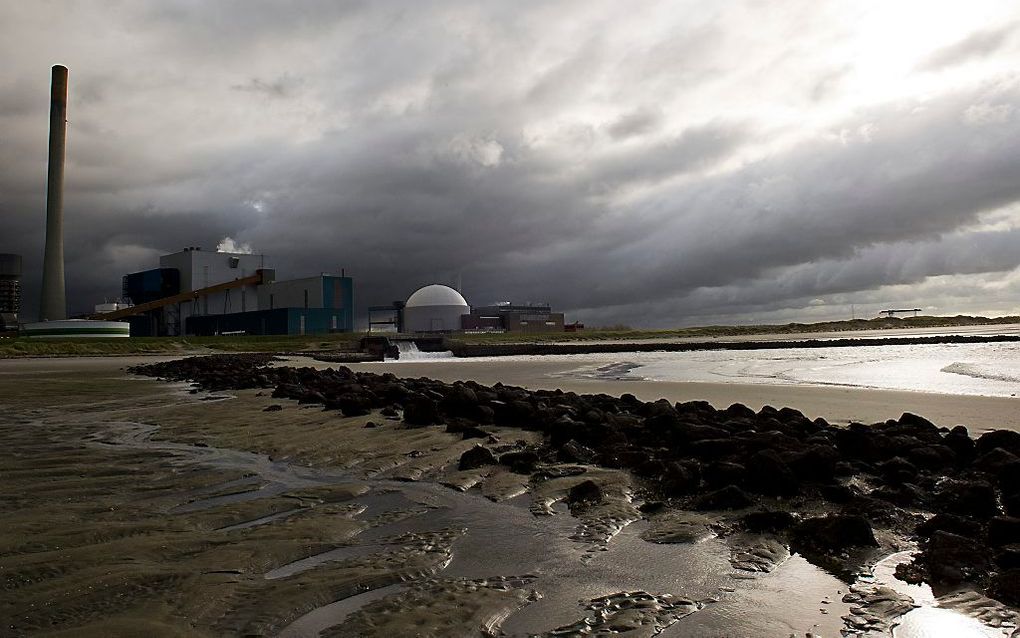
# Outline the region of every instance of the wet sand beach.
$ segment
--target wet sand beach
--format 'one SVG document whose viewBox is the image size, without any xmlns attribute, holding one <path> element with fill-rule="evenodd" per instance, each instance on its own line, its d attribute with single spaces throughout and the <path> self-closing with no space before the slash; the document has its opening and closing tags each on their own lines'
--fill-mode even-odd
<svg viewBox="0 0 1020 638">
<path fill-rule="evenodd" d="M 353 417 L 253 390 L 191 393 L 187 384 L 169 384 L 127 374 L 124 366 L 171 359 L 141 358 L 16 360 L 0 362 L 0 473 L 5 479 L 0 561 L 5 593 L 0 604 L 0 626 L 7 635 L 114 635 L 448 636 L 452 635 L 837 636 L 858 621 L 874 635 L 889 635 L 891 619 L 911 610 L 911 604 L 867 603 L 876 586 L 904 586 L 879 570 L 854 586 L 761 536 L 741 534 L 728 513 L 644 515 L 637 509 L 646 497 L 627 471 L 568 463 L 549 465 L 541 483 L 498 464 L 460 469 L 457 460 L 479 443 L 510 452 L 540 444 L 540 432 L 487 425 L 485 439 L 470 439 L 437 426 L 412 429 L 376 413 Z M 708 399 L 721 408 L 732 403 L 788 405 L 845 420 L 894 417 L 911 408 L 950 425 L 958 421 L 1000 426 L 1014 400 L 921 396 L 901 392 L 595 380 L 564 377 L 562 362 L 405 363 L 357 366 L 397 374 L 612 394 L 633 393 L 640 399 Z M 952 617 L 977 623 L 974 635 L 1009 636 L 1015 613 L 975 594 L 955 604 L 966 611 Z M 569 505 L 571 490 L 591 479 L 603 487 L 598 506 Z M 882 552 L 904 549 L 900 540 L 880 538 Z M 902 636 L 926 636 L 932 625 L 919 621 L 919 630 Z"/>
</svg>

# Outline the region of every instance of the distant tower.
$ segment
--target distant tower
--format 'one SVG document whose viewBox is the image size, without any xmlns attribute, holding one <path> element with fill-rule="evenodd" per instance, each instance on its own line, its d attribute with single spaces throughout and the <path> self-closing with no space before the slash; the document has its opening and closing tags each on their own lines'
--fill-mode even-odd
<svg viewBox="0 0 1020 638">
<path fill-rule="evenodd" d="M 67 102 L 68 68 L 56 64 L 52 67 L 47 194 L 46 240 L 43 269 L 40 316 L 40 320 L 57 320 L 66 319 L 67 310 L 66 305 L 62 221 Z"/>
</svg>

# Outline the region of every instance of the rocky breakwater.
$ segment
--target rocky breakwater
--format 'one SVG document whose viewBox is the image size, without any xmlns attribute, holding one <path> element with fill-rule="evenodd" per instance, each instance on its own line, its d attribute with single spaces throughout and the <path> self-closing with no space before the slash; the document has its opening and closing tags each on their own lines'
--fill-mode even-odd
<svg viewBox="0 0 1020 638">
<path fill-rule="evenodd" d="M 131 372 L 176 381 L 192 381 L 207 390 L 272 388 L 273 396 L 356 416 L 374 413 L 402 420 L 407 428 L 437 427 L 479 443 L 460 458 L 460 470 L 498 464 L 529 477 L 533 486 L 551 478 L 549 468 L 569 463 L 579 468 L 597 466 L 628 469 L 643 485 L 641 513 L 652 520 L 666 513 L 693 511 L 712 513 L 717 534 L 761 534 L 846 577 L 912 538 L 920 548 L 913 562 L 899 566 L 900 578 L 930 583 L 938 592 L 971 587 L 1012 606 L 1020 605 L 1020 433 L 999 430 L 972 439 L 965 427 L 941 428 L 912 413 L 888 422 L 837 427 L 821 419 L 811 420 L 795 409 L 766 407 L 757 412 L 738 403 L 720 411 L 705 402 L 642 402 L 633 396 L 583 395 L 559 391 L 532 391 L 510 386 L 400 378 L 390 374 L 356 373 L 347 368 L 329 369 L 270 367 L 271 355 L 219 355 L 134 367 Z M 541 432 L 543 444 L 506 450 L 486 429 L 496 425 Z M 599 499 L 599 484 L 580 483 L 567 502 Z"/>
</svg>

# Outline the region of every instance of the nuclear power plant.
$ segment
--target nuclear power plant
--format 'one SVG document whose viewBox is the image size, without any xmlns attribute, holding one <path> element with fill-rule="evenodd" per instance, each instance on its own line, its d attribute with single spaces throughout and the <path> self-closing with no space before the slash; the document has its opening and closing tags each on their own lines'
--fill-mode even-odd
<svg viewBox="0 0 1020 638">
<path fill-rule="evenodd" d="M 20 255 L 0 254 L 0 333 L 19 329 L 23 336 L 44 338 L 218 335 L 303 335 L 354 331 L 353 280 L 342 272 L 277 281 L 275 269 L 267 266 L 264 255 L 204 250 L 194 246 L 160 257 L 158 267 L 123 275 L 120 301 L 95 305 L 95 311 L 85 318 L 67 319 L 63 233 L 64 168 L 66 145 L 68 68 L 55 64 L 51 77 L 45 240 L 39 322 L 19 325 L 22 265 Z M 470 331 L 543 332 L 564 330 L 563 313 L 553 313 L 547 305 L 515 305 L 508 302 L 472 309 L 459 290 L 433 283 L 414 291 L 406 301 L 369 309 L 369 329 L 381 326 L 400 333 L 431 334 Z M 374 322 L 372 313 L 383 310 L 388 318 Z"/>
<path fill-rule="evenodd" d="M 470 306 L 459 290 L 440 284 L 431 284 L 418 289 L 411 294 L 405 302 L 396 302 L 388 306 L 369 307 L 369 331 L 417 334 L 465 332 L 496 332 L 529 333 L 575 331 L 584 327 L 580 323 L 565 325 L 563 313 L 553 312 L 548 304 L 515 304 L 509 301 L 496 303 L 485 306 Z"/>
</svg>

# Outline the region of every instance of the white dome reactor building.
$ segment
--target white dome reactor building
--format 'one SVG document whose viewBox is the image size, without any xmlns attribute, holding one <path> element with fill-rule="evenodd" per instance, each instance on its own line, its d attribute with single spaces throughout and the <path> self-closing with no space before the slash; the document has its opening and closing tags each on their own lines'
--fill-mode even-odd
<svg viewBox="0 0 1020 638">
<path fill-rule="evenodd" d="M 461 316 L 471 312 L 467 302 L 459 292 L 448 286 L 433 284 L 418 289 L 407 299 L 403 312 L 403 328 L 405 332 L 438 332 L 459 330 L 461 326 Z"/>
</svg>

